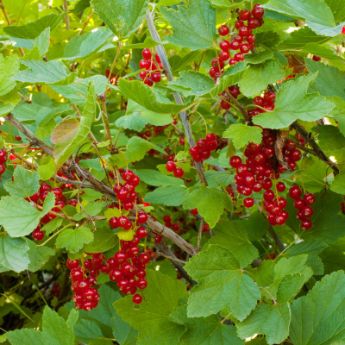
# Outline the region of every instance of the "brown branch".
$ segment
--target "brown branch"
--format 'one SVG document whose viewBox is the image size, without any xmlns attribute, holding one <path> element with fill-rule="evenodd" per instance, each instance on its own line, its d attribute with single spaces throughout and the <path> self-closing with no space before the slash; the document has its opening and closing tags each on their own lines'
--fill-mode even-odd
<svg viewBox="0 0 345 345">
<path fill-rule="evenodd" d="M 63 5 L 64 10 L 65 14 L 65 19 L 66 29 L 69 30 L 70 30 L 70 21 L 68 13 L 68 1 L 66 0 L 64 0 Z"/>
<path fill-rule="evenodd" d="M 33 146 L 38 146 L 46 153 L 51 156 L 53 156 L 53 149 L 47 145 L 42 141 L 36 137 L 33 133 L 20 122 L 15 119 L 12 114 L 8 114 L 6 117 L 7 122 L 8 121 L 21 132 L 28 138 Z"/>
<path fill-rule="evenodd" d="M 146 13 L 146 19 L 149 31 L 153 40 L 159 43 L 156 47 L 157 53 L 159 56 L 163 65 L 164 70 L 169 81 L 173 81 L 174 79 L 171 67 L 164 47 L 161 42 L 159 34 L 155 26 L 153 16 L 149 9 L 148 9 Z M 181 111 L 179 114 L 180 119 L 183 126 L 186 138 L 190 147 L 195 147 L 195 142 L 192 131 L 191 126 L 188 120 L 188 116 L 186 111 Z M 201 182 L 205 185 L 207 185 L 207 181 L 204 172 L 203 167 L 201 163 L 193 162 L 199 176 Z M 176 104 L 183 105 L 183 98 L 178 92 L 174 92 L 174 97 Z"/>
<path fill-rule="evenodd" d="M 270 225 L 268 229 L 268 230 L 274 241 L 276 245 L 281 252 L 285 250 L 285 246 L 277 234 L 274 230 L 272 226 Z"/>
<path fill-rule="evenodd" d="M 307 132 L 303 127 L 296 123 L 295 123 L 290 126 L 294 129 L 302 136 L 311 147 L 316 156 L 318 157 L 328 165 L 331 167 L 335 175 L 339 174 L 339 170 L 338 166 L 327 157 L 327 156 L 320 147 L 310 133 Z"/>
</svg>

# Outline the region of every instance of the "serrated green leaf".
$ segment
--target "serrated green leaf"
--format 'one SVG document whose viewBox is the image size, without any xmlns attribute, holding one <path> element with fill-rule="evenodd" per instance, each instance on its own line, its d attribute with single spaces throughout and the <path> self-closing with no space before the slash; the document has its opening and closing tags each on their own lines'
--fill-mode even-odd
<svg viewBox="0 0 345 345">
<path fill-rule="evenodd" d="M 8 236 L 0 236 L 0 272 L 13 271 L 18 273 L 23 271 L 27 269 L 30 262 L 28 253 L 29 249 L 27 244 L 24 239 L 20 238 L 12 238 Z"/>
<path fill-rule="evenodd" d="M 222 136 L 225 138 L 231 139 L 234 145 L 237 150 L 242 148 L 251 142 L 259 144 L 262 140 L 262 128 L 254 126 L 250 126 L 242 124 L 233 124 L 226 129 Z"/>
<path fill-rule="evenodd" d="M 306 1 L 302 0 L 288 0 L 283 3 L 278 0 L 271 0 L 264 6 L 268 9 L 291 16 L 298 18 L 304 18 L 311 29 L 317 33 L 321 34 L 325 34 L 325 30 L 334 28 L 336 25 L 334 17 L 331 10 L 324 0 L 310 0 Z M 335 36 L 334 34 L 329 36 Z"/>
<path fill-rule="evenodd" d="M 345 275 L 343 271 L 338 271 L 326 276 L 320 281 L 316 283 L 311 291 L 305 296 L 294 301 L 292 305 L 292 316 L 290 334 L 291 341 L 296 345 L 311 345 L 332 344 L 345 339 L 345 316 L 344 312 L 345 302 L 345 293 L 344 289 L 345 279 Z"/>
<path fill-rule="evenodd" d="M 42 211 L 37 210 L 33 205 L 26 201 L 22 198 L 13 196 L 6 196 L 1 198 L 0 203 L 0 223 L 5 229 L 11 237 L 19 237 L 24 236 L 29 234 L 37 227 L 39 223 L 41 218 L 50 211 L 50 210 L 54 205 L 54 201 L 52 205 L 46 205 Z"/>
<path fill-rule="evenodd" d="M 48 334 L 47 333 L 39 332 L 33 329 L 25 329 L 25 328 L 9 332 L 6 334 L 9 341 L 10 341 L 11 345 L 33 345 L 31 344 L 40 345 L 62 345 Z"/>
<path fill-rule="evenodd" d="M 345 195 L 345 172 L 342 172 L 342 173 L 336 176 L 335 176 L 334 180 L 331 185 L 330 189 L 334 192 L 343 195 Z"/>
<path fill-rule="evenodd" d="M 230 251 L 215 245 L 211 245 L 204 251 L 190 259 L 185 268 L 190 275 L 197 280 L 199 284 L 192 289 L 188 301 L 188 306 L 187 311 L 188 317 L 205 317 L 216 313 L 226 308 L 231 312 L 231 314 L 239 320 L 244 320 L 255 307 L 258 299 L 260 298 L 260 293 L 259 289 L 253 280 L 241 270 L 239 264 Z"/>
<path fill-rule="evenodd" d="M 41 269 L 46 263 L 49 259 L 49 258 L 55 254 L 55 252 L 52 248 L 44 246 L 40 246 L 36 245 L 32 240 L 26 239 L 26 242 L 29 248 L 28 255 L 29 259 L 29 263 L 28 268 L 30 272 L 35 272 Z"/>
<path fill-rule="evenodd" d="M 265 128 L 278 129 L 287 127 L 297 120 L 310 121 L 316 121 L 330 113 L 334 107 L 334 104 L 318 94 L 307 94 L 307 91 L 311 82 L 316 79 L 316 74 L 297 78 L 287 82 L 278 90 L 274 111 L 261 114 L 255 117 L 253 121 L 256 124 Z"/>
<path fill-rule="evenodd" d="M 147 152 L 152 149 L 154 149 L 160 151 L 162 150 L 154 144 L 146 140 L 136 136 L 132 136 L 129 140 L 127 144 L 126 157 L 129 162 L 132 162 L 139 161 L 145 157 L 146 152 Z"/>
<path fill-rule="evenodd" d="M 181 91 L 186 96 L 201 96 L 209 93 L 214 86 L 214 81 L 209 77 L 201 73 L 196 72 L 192 71 L 184 71 L 180 73 L 179 78 L 169 83 L 168 87 L 175 91 Z"/>
<path fill-rule="evenodd" d="M 88 135 L 90 131 L 91 126 L 95 118 L 96 112 L 96 98 L 94 86 L 90 82 L 88 90 L 88 95 L 86 103 L 81 114 L 79 127 L 73 139 L 63 144 L 61 144 L 56 148 L 55 159 L 56 167 L 59 168 L 75 151 L 84 142 Z"/>
<path fill-rule="evenodd" d="M 186 186 L 173 185 L 175 186 L 162 186 L 157 188 L 153 191 L 146 194 L 144 200 L 149 203 L 170 206 L 178 206 L 182 204 L 186 197 L 188 193 Z"/>
<path fill-rule="evenodd" d="M 72 253 L 76 253 L 80 251 L 85 245 L 91 243 L 94 238 L 92 231 L 88 227 L 82 226 L 75 229 L 66 229 L 61 232 L 58 236 L 56 240 L 56 248 L 65 248 L 68 252 Z"/>
<path fill-rule="evenodd" d="M 122 116 L 116 120 L 115 124 L 117 127 L 132 130 L 139 132 L 141 132 L 145 127 L 148 122 L 139 114 L 141 113 L 135 113 L 123 116 Z"/>
<path fill-rule="evenodd" d="M 64 49 L 64 53 L 62 58 L 65 60 L 70 60 L 85 57 L 89 55 L 94 52 L 98 51 L 107 41 L 112 35 L 111 31 L 105 28 L 99 28 L 92 30 L 92 32 L 85 33 L 79 36 L 74 36 L 67 44 Z"/>
<path fill-rule="evenodd" d="M 61 61 L 57 60 L 52 60 L 47 62 L 36 60 L 21 60 L 22 64 L 28 68 L 19 72 L 14 76 L 15 80 L 28 83 L 42 83 L 53 84 L 66 79 L 68 75 L 68 72 L 66 67 Z"/>
<path fill-rule="evenodd" d="M 1 53 L 0 58 L 0 73 L 2 77 L 0 83 L 0 96 L 3 96 L 7 94 L 15 88 L 16 84 L 14 77 L 17 73 L 19 69 L 19 61 L 17 56 L 16 55 L 4 57 Z"/>
<path fill-rule="evenodd" d="M 34 194 L 38 191 L 39 187 L 39 177 L 37 172 L 33 172 L 26 169 L 21 166 L 17 166 L 15 170 L 13 176 L 13 181 L 8 179 L 4 185 L 4 187 L 8 193 L 12 196 L 22 197 L 24 198 L 30 196 Z"/>
<path fill-rule="evenodd" d="M 159 186 L 180 185 L 184 185 L 184 183 L 182 179 L 177 178 L 170 176 L 165 175 L 156 170 L 146 169 L 141 169 L 135 171 L 142 181 L 147 184 L 153 186 Z"/>
<path fill-rule="evenodd" d="M 192 209 L 197 208 L 199 213 L 212 228 L 216 225 L 224 211 L 224 209 L 226 202 L 226 196 L 224 192 L 215 188 L 199 187 L 190 192 L 183 203 L 183 207 L 186 209 Z"/>
<path fill-rule="evenodd" d="M 134 307 L 130 296 L 121 299 L 114 303 L 115 309 L 122 319 L 139 332 L 140 345 L 150 345 L 154 344 L 169 345 L 177 343 L 184 332 L 184 327 L 173 322 L 169 319 L 169 315 L 177 306 L 180 300 L 186 297 L 186 292 L 182 283 L 173 278 L 158 272 L 148 271 L 148 286 L 143 292 L 143 301 L 140 307 Z"/>
<path fill-rule="evenodd" d="M 258 334 L 262 334 L 266 336 L 266 340 L 269 345 L 282 343 L 288 336 L 291 317 L 290 305 L 286 304 L 278 304 L 274 305 L 260 304 L 254 311 L 245 321 L 237 325 L 238 335 L 243 339 Z"/>
<path fill-rule="evenodd" d="M 102 253 L 108 251 L 108 250 L 113 248 L 117 246 L 118 241 L 113 231 L 108 227 L 106 228 L 99 228 L 94 234 L 94 240 L 90 243 L 85 246 L 84 250 L 88 253 Z"/>
<path fill-rule="evenodd" d="M 258 65 L 252 65 L 244 71 L 242 76 L 238 84 L 242 93 L 248 97 L 254 97 L 258 95 L 267 88 L 268 84 L 275 83 L 279 80 L 283 79 L 286 74 L 284 67 L 278 60 L 272 60 Z"/>
<path fill-rule="evenodd" d="M 51 14 L 41 18 L 36 21 L 27 24 L 22 26 L 8 26 L 4 27 L 4 32 L 11 36 L 20 38 L 29 39 L 33 39 L 39 36 L 46 28 L 50 28 L 52 31 L 60 22 L 63 17 L 55 14 Z"/>
<path fill-rule="evenodd" d="M 74 336 L 73 330 L 68 327 L 65 320 L 59 315 L 54 311 L 47 306 L 43 310 L 42 322 L 42 326 L 43 332 L 48 334 L 60 344 L 69 345 L 75 345 Z"/>
<path fill-rule="evenodd" d="M 140 81 L 136 80 L 130 81 L 123 79 L 121 79 L 119 83 L 119 87 L 122 94 L 126 97 L 134 101 L 145 108 L 154 112 L 159 113 L 173 113 L 177 112 L 182 109 L 185 105 L 178 105 L 174 103 L 168 103 L 160 101 L 155 93 L 152 88 L 147 86 Z"/>
<path fill-rule="evenodd" d="M 161 13 L 168 21 L 174 29 L 174 35 L 166 37 L 169 41 L 176 45 L 194 50 L 212 47 L 215 34 L 215 11 L 207 0 L 190 0 L 188 8 L 184 5 L 179 5 L 174 8 L 161 8 Z"/>
<path fill-rule="evenodd" d="M 147 0 L 91 0 L 91 5 L 94 10 L 98 15 L 113 32 L 121 38 L 127 37 L 130 34 L 136 30 L 143 20 L 147 6 Z"/>
</svg>

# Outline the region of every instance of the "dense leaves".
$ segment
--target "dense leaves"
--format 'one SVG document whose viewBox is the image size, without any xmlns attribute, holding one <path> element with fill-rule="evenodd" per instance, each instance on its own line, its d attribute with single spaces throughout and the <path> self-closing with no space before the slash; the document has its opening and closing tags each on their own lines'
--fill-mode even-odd
<svg viewBox="0 0 345 345">
<path fill-rule="evenodd" d="M 176 345 L 284 345 L 332 345 L 345 343 L 344 311 L 345 223 L 345 18 L 343 0 L 234 1 L 226 0 L 58 0 L 1 0 L 0 5 L 1 44 L 0 74 L 0 342 L 12 345 Z"/>
</svg>

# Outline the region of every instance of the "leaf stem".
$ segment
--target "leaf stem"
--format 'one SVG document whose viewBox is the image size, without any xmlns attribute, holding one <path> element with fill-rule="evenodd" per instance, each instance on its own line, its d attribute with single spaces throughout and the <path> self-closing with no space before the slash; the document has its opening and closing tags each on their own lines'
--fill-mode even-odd
<svg viewBox="0 0 345 345">
<path fill-rule="evenodd" d="M 149 8 L 146 13 L 146 19 L 149 31 L 153 40 L 159 43 L 156 48 L 157 53 L 160 58 L 168 80 L 173 81 L 174 79 L 172 71 L 164 46 L 162 45 L 160 37 L 154 23 L 154 19 L 152 14 Z M 179 114 L 180 119 L 183 126 L 186 138 L 190 147 L 195 147 L 195 142 L 190 123 L 189 124 L 188 116 L 186 111 L 181 111 Z M 200 179 L 203 184 L 207 186 L 207 182 L 202 165 L 201 163 L 194 162 L 195 167 L 198 173 Z M 173 95 L 176 103 L 183 105 L 183 98 L 178 92 L 174 92 Z"/>
</svg>

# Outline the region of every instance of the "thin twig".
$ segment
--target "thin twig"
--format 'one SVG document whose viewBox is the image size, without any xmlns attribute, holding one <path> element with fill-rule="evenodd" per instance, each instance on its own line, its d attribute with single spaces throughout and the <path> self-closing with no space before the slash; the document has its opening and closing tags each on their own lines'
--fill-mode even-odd
<svg viewBox="0 0 345 345">
<path fill-rule="evenodd" d="M 204 220 L 201 218 L 198 231 L 197 242 L 197 251 L 199 251 L 201 246 L 202 237 L 204 224 Z"/>
<path fill-rule="evenodd" d="M 5 7 L 3 3 L 3 0 L 0 0 L 0 7 L 3 14 L 8 25 L 11 25 L 11 21 L 10 20 L 7 12 Z"/>
<path fill-rule="evenodd" d="M 162 63 L 168 80 L 173 81 L 174 79 L 171 67 L 167 57 L 167 54 L 163 45 L 162 45 L 160 37 L 154 23 L 154 19 L 150 10 L 148 9 L 146 13 L 146 19 L 149 31 L 153 39 L 154 40 L 159 43 L 156 47 L 157 53 Z M 190 147 L 195 147 L 195 142 L 190 124 L 188 120 L 188 116 L 186 111 L 181 111 L 179 114 L 180 119 L 183 126 L 186 137 Z M 202 164 L 195 162 L 195 167 L 198 173 L 200 179 L 203 184 L 207 186 L 207 181 L 203 169 Z M 178 93 L 176 91 L 173 95 L 176 103 L 180 105 L 184 104 L 182 96 Z"/>
<path fill-rule="evenodd" d="M 318 157 L 327 164 L 331 167 L 335 175 L 339 174 L 339 170 L 338 166 L 327 157 L 327 156 L 319 146 L 311 135 L 303 127 L 296 123 L 295 123 L 290 126 L 294 129 L 301 135 L 312 148 L 316 156 Z"/>
<path fill-rule="evenodd" d="M 70 30 L 70 21 L 68 13 L 68 1 L 66 0 L 64 0 L 63 5 L 64 10 L 65 14 L 65 19 L 66 29 L 69 30 Z"/>
<path fill-rule="evenodd" d="M 283 243 L 280 239 L 276 232 L 274 230 L 272 226 L 270 225 L 268 229 L 270 234 L 271 234 L 272 237 L 279 250 L 279 251 L 283 251 L 285 249 L 285 245 Z"/>
</svg>

